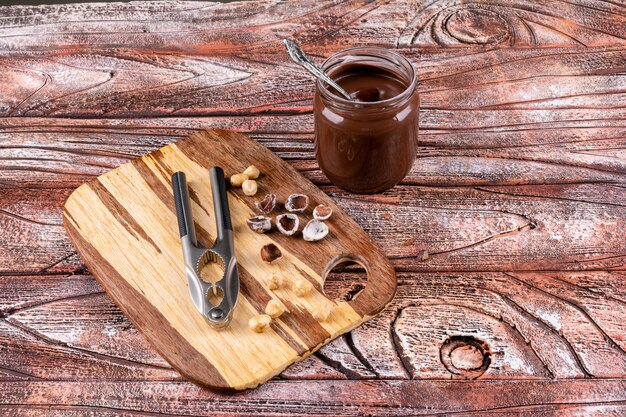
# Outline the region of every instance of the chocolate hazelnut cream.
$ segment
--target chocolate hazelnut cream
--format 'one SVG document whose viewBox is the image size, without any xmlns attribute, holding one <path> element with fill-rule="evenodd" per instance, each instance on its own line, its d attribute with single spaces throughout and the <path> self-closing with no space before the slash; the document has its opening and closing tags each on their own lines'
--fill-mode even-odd
<svg viewBox="0 0 626 417">
<path fill-rule="evenodd" d="M 341 52 L 325 61 L 324 70 L 355 99 L 347 100 L 338 95 L 331 87 L 318 82 L 314 105 L 315 123 L 316 157 L 321 169 L 335 185 L 355 193 L 377 193 L 392 187 L 405 177 L 411 168 L 416 156 L 419 109 L 419 99 L 415 90 L 416 80 L 412 65 L 398 53 L 378 48 L 364 47 Z"/>
</svg>

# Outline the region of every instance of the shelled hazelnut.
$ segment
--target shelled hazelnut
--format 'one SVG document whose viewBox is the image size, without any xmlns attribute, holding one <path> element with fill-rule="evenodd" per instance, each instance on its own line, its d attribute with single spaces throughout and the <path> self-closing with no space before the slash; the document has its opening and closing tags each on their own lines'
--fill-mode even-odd
<svg viewBox="0 0 626 417">
<path fill-rule="evenodd" d="M 259 169 L 255 166 L 254 165 L 250 165 L 243 173 L 245 175 L 250 179 L 256 179 L 259 177 L 260 173 Z"/>
<path fill-rule="evenodd" d="M 265 314 L 261 314 L 252 317 L 248 322 L 249 328 L 258 333 L 262 333 L 270 326 L 272 319 L 269 315 Z"/>
<path fill-rule="evenodd" d="M 333 307 L 333 305 L 329 303 L 323 303 L 317 305 L 313 308 L 312 315 L 314 318 L 320 321 L 326 321 L 329 317 L 332 311 Z"/>
<path fill-rule="evenodd" d="M 284 282 L 284 279 L 282 275 L 278 274 L 271 274 L 267 279 L 267 283 L 268 287 L 270 290 L 274 290 L 278 289 L 283 286 Z"/>
<path fill-rule="evenodd" d="M 292 288 L 296 295 L 300 297 L 303 297 L 307 295 L 312 291 L 313 287 L 313 285 L 308 281 L 304 279 L 300 279 L 300 280 L 294 282 L 292 286 Z"/>
<path fill-rule="evenodd" d="M 267 304 L 264 312 L 272 318 L 276 318 L 280 316 L 284 313 L 285 309 L 285 306 L 279 301 L 275 299 L 271 299 Z"/>
<path fill-rule="evenodd" d="M 235 174 L 230 177 L 230 182 L 233 187 L 241 187 L 242 185 L 249 178 L 245 175 L 240 173 L 236 174 Z"/>
<path fill-rule="evenodd" d="M 257 192 L 258 187 L 256 181 L 251 179 L 248 179 L 243 182 L 241 186 L 243 191 L 245 195 L 250 196 L 254 196 Z"/>
</svg>

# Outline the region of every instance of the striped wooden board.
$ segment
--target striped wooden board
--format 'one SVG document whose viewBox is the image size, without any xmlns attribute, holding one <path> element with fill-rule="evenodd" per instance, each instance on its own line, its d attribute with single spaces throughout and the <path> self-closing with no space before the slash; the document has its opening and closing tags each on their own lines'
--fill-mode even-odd
<svg viewBox="0 0 626 417">
<path fill-rule="evenodd" d="M 64 206 L 64 223 L 71 240 L 84 261 L 111 297 L 171 365 L 188 378 L 203 386 L 223 390 L 241 390 L 255 387 L 376 314 L 392 299 L 396 288 L 395 272 L 388 260 L 362 229 L 325 194 L 272 152 L 242 134 L 221 130 L 200 132 L 108 172 L 74 191 Z M 209 247 L 216 236 L 208 168 L 215 165 L 223 167 L 227 176 L 242 171 L 252 163 L 264 173 L 258 181 L 259 193 L 253 197 L 245 196 L 240 189 L 230 189 L 228 195 L 235 236 L 235 251 L 239 265 L 241 293 L 230 327 L 222 330 L 214 330 L 195 309 L 187 288 L 170 178 L 175 171 L 184 171 L 187 176 L 199 245 Z M 267 234 L 253 233 L 244 220 L 258 213 L 254 204 L 268 192 L 276 194 L 280 203 L 291 193 L 305 193 L 311 198 L 309 209 L 301 215 L 301 228 L 312 216 L 312 207 L 321 203 L 331 206 L 334 212 L 328 222 L 330 233 L 323 241 L 306 243 L 300 236 L 287 237 L 275 231 Z M 335 301 L 326 297 L 323 288 L 325 276 L 338 263 L 347 259 L 359 261 L 369 273 L 366 288 L 350 301 Z M 248 320 L 254 315 L 262 313 L 268 301 L 273 298 L 280 300 L 288 311 L 272 323 L 271 328 L 262 333 L 255 333 L 248 326 Z M 267 278 L 272 273 L 279 273 L 290 283 L 307 279 L 315 288 L 307 296 L 297 296 L 287 284 L 276 290 L 268 289 Z M 281 250 L 284 256 L 271 264 L 264 263 L 259 254 L 261 246 L 274 242 Z M 333 306 L 328 320 L 318 321 L 311 313 L 325 304 Z M 279 206 L 274 215 L 282 211 Z"/>
</svg>

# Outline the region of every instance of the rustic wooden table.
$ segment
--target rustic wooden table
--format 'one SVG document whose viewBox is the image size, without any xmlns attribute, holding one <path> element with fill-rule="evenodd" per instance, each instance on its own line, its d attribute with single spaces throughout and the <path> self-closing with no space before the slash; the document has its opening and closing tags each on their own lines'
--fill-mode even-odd
<svg viewBox="0 0 626 417">
<path fill-rule="evenodd" d="M 268 0 L 226 4 L 190 2 L 86 4 L 0 7 L 0 414 L 25 416 L 134 415 L 444 415 L 626 415 L 626 87 L 626 7 L 619 1 L 578 0 L 560 1 L 293 1 Z M 300 170 L 345 208 L 386 252 L 398 270 L 399 288 L 395 302 L 381 315 L 256 390 L 233 397 L 208 392 L 182 379 L 145 341 L 91 277 L 72 248 L 61 224 L 61 207 L 72 190 L 84 182 L 131 159 L 202 128 L 221 127 L 247 132 Z M 307 74 L 287 60 L 280 41 L 283 36 L 294 36 L 318 59 L 351 45 L 374 44 L 396 48 L 412 58 L 419 73 L 421 100 L 421 141 L 414 169 L 401 185 L 381 195 L 355 196 L 335 188 L 321 174 L 313 157 L 312 82 Z M 334 276 L 336 287 L 349 287 L 359 273 L 348 270 Z"/>
</svg>

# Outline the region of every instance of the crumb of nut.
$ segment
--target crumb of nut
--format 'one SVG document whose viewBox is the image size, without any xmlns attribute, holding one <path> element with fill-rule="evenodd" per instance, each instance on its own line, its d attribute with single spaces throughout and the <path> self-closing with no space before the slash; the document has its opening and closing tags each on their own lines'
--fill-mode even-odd
<svg viewBox="0 0 626 417">
<path fill-rule="evenodd" d="M 293 290 L 297 296 L 301 297 L 305 296 L 310 293 L 313 288 L 313 285 L 308 281 L 304 279 L 300 279 L 300 280 L 294 282 L 292 286 Z"/>
<path fill-rule="evenodd" d="M 267 194 L 264 198 L 256 203 L 256 207 L 262 212 L 266 214 L 268 214 L 273 211 L 276 205 L 276 195 L 274 194 Z"/>
<path fill-rule="evenodd" d="M 248 322 L 249 328 L 258 333 L 262 333 L 270 326 L 272 319 L 269 315 L 265 314 L 261 314 L 252 317 Z"/>
<path fill-rule="evenodd" d="M 421 250 L 417 253 L 416 258 L 417 261 L 424 261 L 428 259 L 429 258 L 429 254 L 428 250 L 424 249 L 422 250 Z"/>
<path fill-rule="evenodd" d="M 333 307 L 334 306 L 330 303 L 325 303 L 315 306 L 312 312 L 312 316 L 316 319 L 323 322 L 327 320 L 331 314 Z"/>
<path fill-rule="evenodd" d="M 261 249 L 260 253 L 261 257 L 265 262 L 270 263 L 281 257 L 282 253 L 278 247 L 275 244 L 271 243 L 270 244 L 264 245 Z"/>
<path fill-rule="evenodd" d="M 271 290 L 275 290 L 283 286 L 284 280 L 282 275 L 276 274 L 271 274 L 267 279 L 267 284 L 269 289 Z"/>
<path fill-rule="evenodd" d="M 302 231 L 302 235 L 305 241 L 318 241 L 322 239 L 327 235 L 329 231 L 328 227 L 325 223 L 321 221 L 316 219 L 311 219 L 307 224 Z"/>
<path fill-rule="evenodd" d="M 332 208 L 323 204 L 320 204 L 314 208 L 313 213 L 314 218 L 318 220 L 326 220 L 330 218 L 332 214 Z"/>
<path fill-rule="evenodd" d="M 251 230 L 258 233 L 265 233 L 271 230 L 272 226 L 272 222 L 271 218 L 263 216 L 255 216 L 250 218 L 246 219 L 246 223 Z"/>
<path fill-rule="evenodd" d="M 302 194 L 290 194 L 285 204 L 285 209 L 291 212 L 301 213 L 305 211 L 309 204 L 309 196 Z"/>
<path fill-rule="evenodd" d="M 257 192 L 257 182 L 254 180 L 248 179 L 243 182 L 241 186 L 243 191 L 245 195 L 250 196 L 254 196 Z"/>
<path fill-rule="evenodd" d="M 230 181 L 230 182 L 233 187 L 241 187 L 246 180 L 248 180 L 248 177 L 244 174 L 239 173 L 241 174 L 235 174 L 231 176 Z"/>
<path fill-rule="evenodd" d="M 383 219 L 387 220 L 391 218 L 391 214 L 387 213 L 384 213 L 382 216 Z"/>
<path fill-rule="evenodd" d="M 271 317 L 272 318 L 276 318 L 282 315 L 285 311 L 285 307 L 279 300 L 273 299 L 267 303 L 265 310 L 265 313 Z"/>
<path fill-rule="evenodd" d="M 259 177 L 260 173 L 259 169 L 256 166 L 252 165 L 245 169 L 243 173 L 243 174 L 247 176 L 250 179 L 256 179 Z"/>
</svg>

